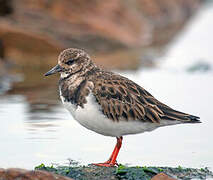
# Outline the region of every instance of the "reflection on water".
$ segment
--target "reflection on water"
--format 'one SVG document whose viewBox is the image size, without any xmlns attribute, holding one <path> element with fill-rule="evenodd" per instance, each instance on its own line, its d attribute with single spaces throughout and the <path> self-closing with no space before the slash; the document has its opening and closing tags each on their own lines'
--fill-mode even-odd
<svg viewBox="0 0 213 180">
<path fill-rule="evenodd" d="M 118 161 L 122 163 L 129 163 L 133 165 L 187 166 L 194 167 L 213 167 L 213 144 L 210 138 L 213 136 L 212 127 L 213 124 L 211 102 L 213 102 L 213 71 L 199 72 L 192 73 L 185 71 L 185 67 L 192 65 L 197 59 L 192 55 L 194 54 L 201 59 L 205 58 L 212 67 L 213 63 L 213 51 L 211 50 L 213 39 L 212 35 L 207 38 L 204 35 L 213 33 L 213 22 L 205 19 L 213 19 L 213 8 L 209 7 L 200 13 L 178 39 L 168 48 L 168 52 L 164 57 L 158 69 L 145 69 L 134 72 L 123 72 L 123 74 L 135 81 L 153 94 L 158 99 L 176 109 L 200 116 L 203 123 L 194 125 L 189 124 L 160 128 L 150 133 L 146 133 L 137 135 L 124 137 L 124 144 L 119 155 Z M 10 91 L 5 94 L 0 96 L 0 116 L 1 120 L 0 133 L 1 150 L 0 157 L 0 167 L 15 167 L 32 168 L 41 163 L 64 163 L 69 158 L 79 161 L 84 164 L 92 162 L 97 162 L 106 160 L 110 154 L 115 142 L 115 138 L 109 138 L 94 133 L 80 126 L 62 106 L 59 100 L 57 86 L 58 77 L 45 78 L 43 74 L 48 69 L 15 69 L 15 73 L 24 73 L 24 81 L 15 84 Z M 196 51 L 195 54 L 193 48 L 197 49 L 198 47 L 206 51 Z M 198 44 L 198 36 L 203 39 Z"/>
</svg>

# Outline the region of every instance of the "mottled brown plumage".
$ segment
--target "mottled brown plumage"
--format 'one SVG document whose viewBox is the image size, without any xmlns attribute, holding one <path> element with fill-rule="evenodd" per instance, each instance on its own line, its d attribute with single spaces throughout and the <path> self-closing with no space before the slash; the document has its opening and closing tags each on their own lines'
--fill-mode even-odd
<svg viewBox="0 0 213 180">
<path fill-rule="evenodd" d="M 109 160 L 104 163 L 95 164 L 101 166 L 114 166 L 116 163 L 116 158 L 122 143 L 123 135 L 140 133 L 153 130 L 158 127 L 183 123 L 199 123 L 199 117 L 177 111 L 162 103 L 156 99 L 148 92 L 143 88 L 132 81 L 118 74 L 101 69 L 94 64 L 88 54 L 82 50 L 71 48 L 63 51 L 59 56 L 58 61 L 58 65 L 44 75 L 47 76 L 59 72 L 61 76 L 59 83 L 60 96 L 63 103 L 77 121 L 85 127 L 98 133 L 103 135 L 117 137 L 117 143 L 113 152 Z"/>
<path fill-rule="evenodd" d="M 91 91 L 102 108 L 102 112 L 110 119 L 114 121 L 125 120 L 134 120 L 143 122 L 160 123 L 162 119 L 174 121 L 180 121 L 184 123 L 189 123 L 198 122 L 198 117 L 177 111 L 162 103 L 156 99 L 148 92 L 143 88 L 127 78 L 111 72 L 106 71 L 94 65 L 90 58 L 88 54 L 81 50 L 77 49 L 71 49 L 62 52 L 59 57 L 59 64 L 63 69 L 68 76 L 64 78 L 61 78 L 59 84 L 61 88 L 62 96 L 68 101 L 79 106 L 83 107 L 86 102 L 86 98 Z"/>
</svg>

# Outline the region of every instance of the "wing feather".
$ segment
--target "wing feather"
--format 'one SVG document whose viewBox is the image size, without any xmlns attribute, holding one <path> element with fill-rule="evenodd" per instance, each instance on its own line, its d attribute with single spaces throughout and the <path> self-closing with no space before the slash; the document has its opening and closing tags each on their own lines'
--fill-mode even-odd
<svg viewBox="0 0 213 180">
<path fill-rule="evenodd" d="M 123 119 L 128 121 L 129 120 L 136 120 L 145 122 L 158 123 L 163 119 L 174 121 L 189 122 L 199 122 L 198 117 L 177 111 L 162 103 L 156 99 L 148 92 L 143 88 L 138 85 L 132 81 L 116 74 L 111 74 L 108 76 L 96 79 L 94 83 L 93 93 L 96 98 L 97 102 L 102 106 L 103 112 L 106 116 L 114 121 L 118 121 Z"/>
</svg>

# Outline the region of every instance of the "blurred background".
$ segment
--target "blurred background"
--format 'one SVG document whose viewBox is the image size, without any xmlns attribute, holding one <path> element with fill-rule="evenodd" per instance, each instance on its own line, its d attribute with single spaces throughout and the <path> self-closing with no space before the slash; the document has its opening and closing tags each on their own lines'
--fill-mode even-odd
<svg viewBox="0 0 213 180">
<path fill-rule="evenodd" d="M 115 138 L 105 137 L 94 133 L 77 124 L 69 113 L 63 108 L 58 95 L 58 83 L 59 76 L 43 77 L 44 73 L 57 63 L 57 57 L 60 51 L 69 47 L 81 48 L 87 51 L 95 62 L 102 67 L 121 73 L 139 84 L 161 101 L 176 109 L 201 117 L 202 124 L 191 125 L 189 124 L 160 128 L 150 133 L 124 137 L 124 143 L 118 158 L 119 163 L 134 165 L 159 166 L 213 167 L 212 118 L 213 86 L 213 20 L 213 4 L 211 0 L 109 0 L 105 1 L 89 0 L 0 0 L 0 135 L 0 168 L 17 167 L 31 169 L 39 164 L 66 163 L 68 158 L 78 161 L 82 164 L 105 161 L 110 154 L 115 142 Z"/>
</svg>

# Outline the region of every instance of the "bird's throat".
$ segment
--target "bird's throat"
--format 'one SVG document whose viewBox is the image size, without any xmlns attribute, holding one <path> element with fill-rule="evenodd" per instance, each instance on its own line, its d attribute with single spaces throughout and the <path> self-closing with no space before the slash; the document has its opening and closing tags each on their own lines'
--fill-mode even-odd
<svg viewBox="0 0 213 180">
<path fill-rule="evenodd" d="M 69 74 L 65 72 L 61 72 L 61 76 L 59 76 L 63 79 L 68 77 L 69 75 Z"/>
</svg>

